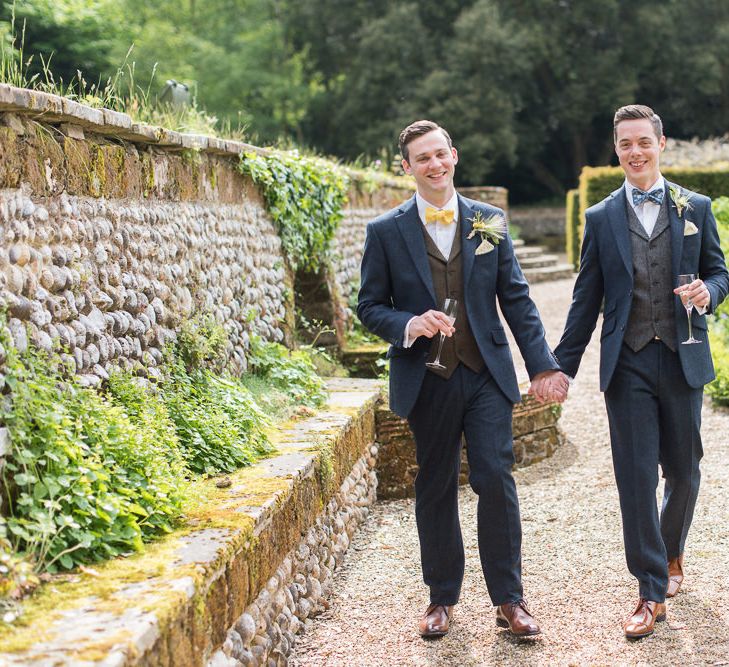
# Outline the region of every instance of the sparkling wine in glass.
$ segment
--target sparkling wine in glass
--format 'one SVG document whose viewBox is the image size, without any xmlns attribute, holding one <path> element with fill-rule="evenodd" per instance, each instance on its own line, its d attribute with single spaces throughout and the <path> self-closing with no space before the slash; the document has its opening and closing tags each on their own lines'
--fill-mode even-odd
<svg viewBox="0 0 729 667">
<path fill-rule="evenodd" d="M 442 311 L 450 321 L 451 325 L 455 322 L 457 309 L 457 300 L 452 298 L 445 298 Z M 442 370 L 447 369 L 444 365 L 440 363 L 440 356 L 445 338 L 445 334 L 441 332 L 437 354 L 435 360 L 431 362 L 427 362 L 426 366 L 430 368 Z"/>
<path fill-rule="evenodd" d="M 687 312 L 688 324 L 688 331 L 689 335 L 688 339 L 682 342 L 682 344 L 697 344 L 703 342 L 694 338 L 692 334 L 692 329 L 691 312 L 694 306 L 692 300 L 682 292 L 679 295 L 683 305 Z M 678 287 L 686 286 L 686 287 L 696 280 L 696 274 L 682 274 L 678 276 Z"/>
</svg>

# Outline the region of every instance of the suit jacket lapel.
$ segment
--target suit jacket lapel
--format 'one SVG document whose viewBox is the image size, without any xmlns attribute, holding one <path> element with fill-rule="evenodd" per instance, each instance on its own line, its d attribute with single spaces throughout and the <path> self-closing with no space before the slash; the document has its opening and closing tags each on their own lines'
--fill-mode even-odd
<svg viewBox="0 0 729 667">
<path fill-rule="evenodd" d="M 475 258 L 475 250 L 478 246 L 480 242 L 480 235 L 476 234 L 473 238 L 467 239 L 472 230 L 472 220 L 475 214 L 474 210 L 464 199 L 461 195 L 458 195 L 459 207 L 459 212 L 461 227 L 461 251 L 463 254 L 463 269 L 464 289 L 469 283 L 470 276 L 473 269 Z"/>
<path fill-rule="evenodd" d="M 670 198 L 670 187 L 681 188 L 671 182 L 666 181 L 666 188 L 665 195 L 667 203 L 671 237 L 672 275 L 675 280 L 680 272 L 680 263 L 682 252 L 684 237 L 684 220 L 678 216 L 677 210 Z"/>
<path fill-rule="evenodd" d="M 612 228 L 618 250 L 626 268 L 630 276 L 633 276 L 632 257 L 632 253 L 629 233 L 629 226 L 626 209 L 627 203 L 625 195 L 625 189 L 624 186 L 612 193 L 612 197 L 606 204 L 606 213 Z"/>
<path fill-rule="evenodd" d="M 422 223 L 419 217 L 414 196 L 401 207 L 395 219 L 398 227 L 405 241 L 406 246 L 418 273 L 432 298 L 433 304 L 437 302 L 429 265 L 425 243 L 421 227 Z"/>
</svg>

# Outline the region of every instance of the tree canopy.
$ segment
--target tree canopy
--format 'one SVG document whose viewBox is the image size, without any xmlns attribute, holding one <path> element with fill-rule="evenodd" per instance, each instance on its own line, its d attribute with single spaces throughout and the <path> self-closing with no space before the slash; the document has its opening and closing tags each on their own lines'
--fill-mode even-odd
<svg viewBox="0 0 729 667">
<path fill-rule="evenodd" d="M 156 64 L 156 91 L 170 77 L 192 86 L 199 104 L 218 118 L 233 124 L 244 122 L 251 142 L 292 144 L 348 160 L 391 162 L 396 156 L 396 137 L 404 125 L 418 118 L 431 118 L 448 128 L 462 157 L 457 174 L 462 184 L 504 184 L 517 201 L 560 195 L 575 182 L 583 164 L 607 164 L 612 158 L 612 114 L 619 105 L 635 102 L 651 105 L 663 117 L 667 135 L 677 138 L 725 134 L 729 117 L 729 3 L 712 0 L 475 0 L 212 0 L 202 3 L 197 0 L 15 0 L 5 0 L 0 17 L 7 28 L 14 10 L 17 33 L 25 21 L 25 52 L 42 54 L 54 76 L 68 81 L 80 69 L 87 80 L 113 76 L 131 45 L 136 84 L 145 87 Z"/>
</svg>

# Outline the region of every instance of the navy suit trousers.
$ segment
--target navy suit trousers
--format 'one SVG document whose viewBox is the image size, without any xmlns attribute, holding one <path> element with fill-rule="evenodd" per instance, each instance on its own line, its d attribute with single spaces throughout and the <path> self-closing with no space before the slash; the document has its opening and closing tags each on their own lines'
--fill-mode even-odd
<svg viewBox="0 0 729 667">
<path fill-rule="evenodd" d="M 464 551 L 458 512 L 458 488 L 462 434 L 465 435 L 470 473 L 469 483 L 479 497 L 477 513 L 479 550 L 482 568 L 492 603 L 497 605 L 522 599 L 521 568 L 521 529 L 517 493 L 511 470 L 514 462 L 512 435 L 512 404 L 494 382 L 487 370 L 477 373 L 460 364 L 448 380 L 427 372 L 415 405 L 408 418 L 416 443 L 418 470 L 415 484 L 416 498 L 416 519 L 419 537 L 424 581 L 429 586 L 431 603 L 450 605 L 458 602 L 465 566 Z"/>
<path fill-rule="evenodd" d="M 667 560 L 682 555 L 698 494 L 700 478 L 699 463 L 703 454 L 700 434 L 701 412 L 703 388 L 691 388 L 687 383 L 678 356 L 661 342 L 655 340 L 636 353 L 623 344 L 613 378 L 605 394 L 610 429 L 613 463 L 619 495 L 627 564 L 630 571 L 639 581 L 640 597 L 659 602 L 664 602 L 668 579 Z M 659 517 L 656 499 L 659 464 L 665 479 L 663 506 Z"/>
</svg>

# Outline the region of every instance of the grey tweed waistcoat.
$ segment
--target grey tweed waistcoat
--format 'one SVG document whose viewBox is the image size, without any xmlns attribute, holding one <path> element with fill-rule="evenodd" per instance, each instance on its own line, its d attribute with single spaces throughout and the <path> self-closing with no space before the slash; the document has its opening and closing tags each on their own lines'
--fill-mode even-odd
<svg viewBox="0 0 729 667">
<path fill-rule="evenodd" d="M 650 239 L 631 205 L 626 202 L 631 244 L 634 275 L 633 295 L 630 313 L 625 333 L 624 342 L 636 353 L 657 336 L 674 352 L 677 348 L 675 322 L 675 308 L 671 267 L 671 237 L 666 198 L 664 198 Z"/>
</svg>

